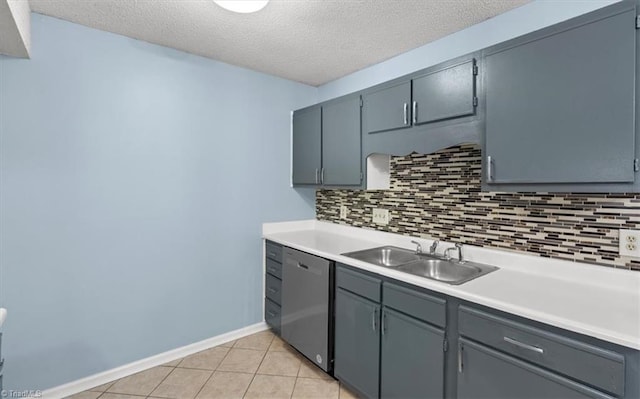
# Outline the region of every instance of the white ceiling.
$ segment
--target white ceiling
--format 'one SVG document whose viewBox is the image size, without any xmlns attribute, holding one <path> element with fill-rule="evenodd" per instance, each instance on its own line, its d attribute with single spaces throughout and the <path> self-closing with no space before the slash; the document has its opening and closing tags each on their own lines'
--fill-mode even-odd
<svg viewBox="0 0 640 399">
<path fill-rule="evenodd" d="M 222 9 L 210 0 L 29 0 L 33 11 L 95 28 L 170 47 L 240 66 L 316 86 L 323 84 L 475 24 L 523 4 L 531 0 L 273 0 L 262 10 L 253 14 L 236 14 Z"/>
</svg>

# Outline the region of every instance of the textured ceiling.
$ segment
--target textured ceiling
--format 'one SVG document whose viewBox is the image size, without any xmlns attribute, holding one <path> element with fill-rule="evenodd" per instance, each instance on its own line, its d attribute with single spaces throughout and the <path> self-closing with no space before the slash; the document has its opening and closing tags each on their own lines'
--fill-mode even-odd
<svg viewBox="0 0 640 399">
<path fill-rule="evenodd" d="M 521 5 L 530 0 L 272 0 L 262 11 L 252 14 L 236 14 L 222 9 L 210 0 L 29 0 L 33 11 L 103 30 L 170 47 L 240 66 L 317 86 L 425 44 Z"/>
</svg>

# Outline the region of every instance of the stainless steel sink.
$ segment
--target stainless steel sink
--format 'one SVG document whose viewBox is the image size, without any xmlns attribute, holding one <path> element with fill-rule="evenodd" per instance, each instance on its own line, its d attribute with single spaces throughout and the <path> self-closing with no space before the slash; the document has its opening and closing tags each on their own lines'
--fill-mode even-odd
<svg viewBox="0 0 640 399">
<path fill-rule="evenodd" d="M 413 251 L 392 246 L 384 246 L 355 252 L 345 253 L 342 255 L 380 266 L 389 267 L 395 267 L 415 261 L 420 259 L 420 256 Z"/>
<path fill-rule="evenodd" d="M 425 257 L 419 260 L 399 266 L 396 270 L 402 271 L 411 274 L 455 285 L 458 285 L 471 280 L 488 273 L 497 269 L 497 267 L 468 262 L 462 263 L 442 259 Z"/>
<path fill-rule="evenodd" d="M 454 285 L 458 285 L 469 281 L 498 269 L 497 267 L 471 262 L 461 262 L 445 259 L 430 255 L 424 254 L 417 254 L 413 251 L 391 246 L 384 246 L 355 252 L 345 253 L 343 255 L 379 266 L 388 267 L 410 274 L 443 282 Z"/>
</svg>

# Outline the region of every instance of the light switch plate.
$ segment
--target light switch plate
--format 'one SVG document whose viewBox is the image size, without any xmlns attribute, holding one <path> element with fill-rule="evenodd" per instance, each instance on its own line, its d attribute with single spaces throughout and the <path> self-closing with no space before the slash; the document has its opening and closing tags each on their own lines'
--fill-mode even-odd
<svg viewBox="0 0 640 399">
<path fill-rule="evenodd" d="M 341 205 L 340 208 L 340 219 L 345 219 L 348 217 L 349 211 L 347 206 L 343 205 Z"/>
<path fill-rule="evenodd" d="M 619 254 L 622 256 L 626 256 L 640 258 L 640 230 L 624 230 L 620 229 L 619 232 Z"/>
<path fill-rule="evenodd" d="M 373 223 L 379 224 L 382 225 L 388 225 L 389 221 L 389 213 L 388 209 L 374 208 L 372 212 L 372 219 Z"/>
</svg>

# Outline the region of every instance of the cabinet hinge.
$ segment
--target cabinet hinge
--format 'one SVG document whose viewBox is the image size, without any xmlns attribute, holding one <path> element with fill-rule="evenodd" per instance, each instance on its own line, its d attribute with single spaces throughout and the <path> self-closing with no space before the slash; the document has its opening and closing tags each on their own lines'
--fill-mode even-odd
<svg viewBox="0 0 640 399">
<path fill-rule="evenodd" d="M 443 352 L 447 352 L 448 350 L 448 339 L 445 338 L 443 342 Z"/>
<path fill-rule="evenodd" d="M 478 75 L 478 71 L 479 71 L 478 65 L 475 65 L 474 63 L 473 68 L 473 74 L 474 76 Z"/>
<path fill-rule="evenodd" d="M 473 97 L 473 106 L 476 107 L 478 106 L 478 97 Z"/>
<path fill-rule="evenodd" d="M 640 170 L 640 160 L 636 158 L 635 160 L 634 158 L 634 172 L 639 172 Z"/>
<path fill-rule="evenodd" d="M 639 15 L 637 16 L 636 17 L 635 23 L 636 25 L 636 29 L 640 29 L 640 15 Z"/>
</svg>

